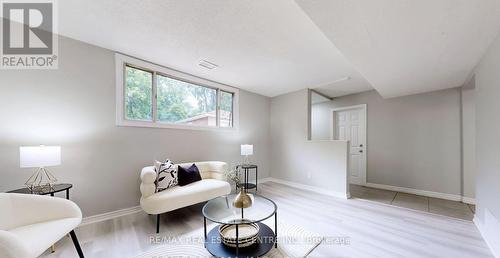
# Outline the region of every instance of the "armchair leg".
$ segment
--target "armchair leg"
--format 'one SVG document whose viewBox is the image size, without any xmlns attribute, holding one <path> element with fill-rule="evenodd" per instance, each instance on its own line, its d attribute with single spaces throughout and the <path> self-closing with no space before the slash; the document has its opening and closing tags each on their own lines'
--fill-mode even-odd
<svg viewBox="0 0 500 258">
<path fill-rule="evenodd" d="M 157 214 L 157 217 L 156 230 L 157 235 L 159 233 L 160 223 L 160 214 Z"/>
<path fill-rule="evenodd" d="M 70 233 L 70 235 L 72 239 L 74 245 L 80 258 L 84 258 L 84 255 L 81 248 L 75 233 L 73 229 Z"/>
</svg>

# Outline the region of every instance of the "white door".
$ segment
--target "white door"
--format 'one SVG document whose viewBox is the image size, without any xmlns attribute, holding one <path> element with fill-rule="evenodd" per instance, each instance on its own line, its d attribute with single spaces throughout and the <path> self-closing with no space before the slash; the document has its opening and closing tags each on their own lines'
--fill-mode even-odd
<svg viewBox="0 0 500 258">
<path fill-rule="evenodd" d="M 349 165 L 349 179 L 351 184 L 357 184 L 364 185 L 366 182 L 366 121 L 365 117 L 366 115 L 366 107 L 358 107 L 360 108 L 344 109 L 334 111 L 335 123 L 335 130 L 334 134 L 336 140 L 345 140 L 349 141 L 350 150 Z"/>
</svg>

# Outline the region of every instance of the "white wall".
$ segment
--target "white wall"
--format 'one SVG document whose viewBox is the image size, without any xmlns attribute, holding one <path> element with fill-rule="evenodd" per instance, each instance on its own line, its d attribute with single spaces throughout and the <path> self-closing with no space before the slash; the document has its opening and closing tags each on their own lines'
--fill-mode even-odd
<svg viewBox="0 0 500 258">
<path fill-rule="evenodd" d="M 495 254 L 500 258 L 500 147 L 500 48 L 500 38 L 497 38 L 493 43 L 480 62 L 476 69 L 475 78 L 476 94 L 475 98 L 476 102 L 476 170 L 477 174 L 476 181 L 476 221 L 483 235 Z"/>
<path fill-rule="evenodd" d="M 271 135 L 271 176 L 275 178 L 324 189 L 334 195 L 345 197 L 347 192 L 347 142 L 343 141 L 308 141 L 308 114 L 307 89 L 272 98 L 271 103 L 271 127 L 270 131 Z"/>
<path fill-rule="evenodd" d="M 463 196 L 470 198 L 475 198 L 475 186 L 476 170 L 475 135 L 476 132 L 475 127 L 476 126 L 475 119 L 475 89 L 473 86 L 470 88 L 466 88 L 462 89 L 462 154 L 463 184 Z"/>
<path fill-rule="evenodd" d="M 241 160 L 239 147 L 241 143 L 253 143 L 255 155 L 251 158 L 259 167 L 259 177 L 269 177 L 269 124 L 270 98 L 240 90 L 240 130 L 236 132 L 224 132 L 147 128 L 119 127 L 115 126 L 115 77 L 114 52 L 67 38 L 61 37 L 59 43 L 59 70 L 0 70 L 0 116 L 2 120 L 0 127 L 0 159 L 1 169 L 0 192 L 20 188 L 33 171 L 19 168 L 19 145 L 62 145 L 62 165 L 51 169 L 61 182 L 73 183 L 72 198 L 82 209 L 85 216 L 102 213 L 138 205 L 140 196 L 139 187 L 139 174 L 142 167 L 153 164 L 153 160 L 169 158 L 177 162 L 208 160 L 220 160 L 235 164 Z"/>
<path fill-rule="evenodd" d="M 331 106 L 330 102 L 324 102 L 311 105 L 311 140 L 330 140 L 331 130 L 330 120 L 332 115 L 330 111 L 331 110 Z"/>
<path fill-rule="evenodd" d="M 458 88 L 428 93 L 387 99 L 383 99 L 376 91 L 372 91 L 336 98 L 321 110 L 329 112 L 331 108 L 362 104 L 367 104 L 368 123 L 367 128 L 367 182 L 373 183 L 457 195 L 461 195 L 461 144 L 460 93 Z M 328 135 L 323 139 L 330 139 Z M 314 139 L 322 139 L 318 136 Z"/>
</svg>

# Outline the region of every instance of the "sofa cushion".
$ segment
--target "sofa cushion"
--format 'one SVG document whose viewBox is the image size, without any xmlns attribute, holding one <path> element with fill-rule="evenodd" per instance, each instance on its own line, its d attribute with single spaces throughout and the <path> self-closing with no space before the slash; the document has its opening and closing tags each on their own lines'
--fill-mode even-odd
<svg viewBox="0 0 500 258">
<path fill-rule="evenodd" d="M 194 164 L 190 165 L 192 166 L 185 168 L 187 167 L 178 166 L 178 185 L 180 186 L 184 186 L 194 182 L 202 180 L 200 173 L 197 166 Z"/>
<path fill-rule="evenodd" d="M 175 168 L 175 165 L 168 159 L 164 162 L 155 161 L 155 172 L 157 173 L 157 177 L 155 182 L 156 186 L 156 192 L 162 191 L 166 189 L 174 186 L 178 184 L 178 174 Z"/>
<path fill-rule="evenodd" d="M 157 193 L 146 198 L 141 198 L 141 206 L 143 210 L 150 214 L 158 214 L 170 211 L 202 202 L 207 201 L 216 197 L 229 194 L 231 192 L 231 188 L 228 182 L 215 179 L 203 179 L 203 180 L 195 182 L 185 186 L 175 186 L 164 191 Z"/>
<path fill-rule="evenodd" d="M 216 179 L 225 180 L 223 176 L 224 172 L 226 172 L 227 168 L 227 163 L 218 161 L 202 161 L 200 162 L 192 162 L 176 164 L 176 165 L 184 167 L 188 167 L 192 165 L 194 163 L 198 168 L 200 172 L 202 179 L 213 178 L 211 179 Z"/>
</svg>

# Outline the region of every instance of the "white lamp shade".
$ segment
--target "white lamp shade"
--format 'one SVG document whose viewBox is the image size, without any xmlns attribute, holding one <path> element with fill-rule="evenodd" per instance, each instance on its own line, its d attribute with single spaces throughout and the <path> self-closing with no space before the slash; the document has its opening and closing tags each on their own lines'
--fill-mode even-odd
<svg viewBox="0 0 500 258">
<path fill-rule="evenodd" d="M 242 156 L 253 155 L 253 145 L 245 144 L 243 145 L 241 145 L 241 154 Z"/>
<path fill-rule="evenodd" d="M 20 168 L 46 167 L 51 166 L 56 166 L 61 164 L 61 146 L 46 146 L 40 145 L 42 146 L 20 146 Z"/>
</svg>

